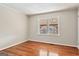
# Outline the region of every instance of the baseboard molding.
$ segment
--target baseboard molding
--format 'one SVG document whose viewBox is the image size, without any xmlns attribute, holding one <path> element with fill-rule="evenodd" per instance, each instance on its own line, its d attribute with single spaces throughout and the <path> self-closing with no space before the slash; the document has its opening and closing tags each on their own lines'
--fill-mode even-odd
<svg viewBox="0 0 79 59">
<path fill-rule="evenodd" d="M 77 46 L 69 45 L 65 44 L 53 43 L 44 41 L 32 40 L 29 39 L 29 41 L 33 41 L 38 42 L 46 43 L 53 44 L 60 45 L 72 47 L 76 47 L 77 49 Z"/>
<path fill-rule="evenodd" d="M 22 41 L 12 45 L 8 46 L 4 48 L 0 49 L 0 51 L 11 47 L 22 43 L 24 42 L 31 41 L 39 42 L 52 44 L 60 45 L 72 47 L 75 47 L 79 49 L 79 46 L 75 46 L 64 44 L 54 43 L 43 41 L 33 40 L 27 39 L 29 40 Z"/>
<path fill-rule="evenodd" d="M 76 47 L 79 49 L 79 46 Z"/>
<path fill-rule="evenodd" d="M 22 43 L 25 42 L 29 41 L 27 40 L 23 41 L 22 41 L 12 45 L 6 47 L 1 49 L 0 50 L 1 52 L 3 50 L 11 47 Z"/>
</svg>

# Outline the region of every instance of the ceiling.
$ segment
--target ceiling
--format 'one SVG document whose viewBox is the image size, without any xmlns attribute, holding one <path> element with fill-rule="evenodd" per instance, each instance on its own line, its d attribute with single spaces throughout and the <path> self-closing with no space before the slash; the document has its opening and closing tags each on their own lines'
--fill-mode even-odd
<svg viewBox="0 0 79 59">
<path fill-rule="evenodd" d="M 61 10 L 64 9 L 75 7 L 79 5 L 78 3 L 3 3 L 3 5 L 5 5 L 11 8 L 13 8 L 19 11 L 28 15 L 36 14 L 48 12 Z"/>
</svg>

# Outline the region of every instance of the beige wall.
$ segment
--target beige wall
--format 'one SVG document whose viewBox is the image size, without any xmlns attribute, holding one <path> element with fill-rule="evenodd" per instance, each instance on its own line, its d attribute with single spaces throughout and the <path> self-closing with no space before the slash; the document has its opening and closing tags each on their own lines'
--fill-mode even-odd
<svg viewBox="0 0 79 59">
<path fill-rule="evenodd" d="M 77 9 L 68 9 L 70 10 L 58 11 L 60 12 L 55 12 L 44 14 L 34 15 L 30 16 L 29 22 L 31 23 L 29 23 L 30 35 L 29 33 L 30 37 L 29 39 L 32 40 L 44 42 L 49 42 L 55 44 L 60 44 L 72 46 L 77 46 Z M 60 18 L 59 19 L 61 23 L 60 24 L 60 30 L 61 28 L 60 32 L 61 30 L 60 36 L 56 36 L 48 35 L 50 36 L 46 35 L 39 35 L 37 34 L 38 26 L 38 21 L 36 20 L 40 19 L 44 19 L 47 18 L 45 19 L 52 18 L 54 15 L 54 17 L 59 16 Z"/>
<path fill-rule="evenodd" d="M 21 13 L 16 10 L 13 9 L 6 6 L 0 5 L 0 49 L 3 49 L 10 46 L 21 42 L 26 41 L 28 37 L 27 32 L 27 28 L 28 24 L 27 26 L 28 19 L 27 21 L 27 16 Z"/>
</svg>

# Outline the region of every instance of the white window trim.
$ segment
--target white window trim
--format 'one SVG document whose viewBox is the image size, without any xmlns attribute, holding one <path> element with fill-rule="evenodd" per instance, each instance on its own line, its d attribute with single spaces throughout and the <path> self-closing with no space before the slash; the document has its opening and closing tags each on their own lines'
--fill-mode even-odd
<svg viewBox="0 0 79 59">
<path fill-rule="evenodd" d="M 49 34 L 51 33 L 44 34 L 40 34 L 40 19 L 38 19 L 37 23 L 38 21 L 38 29 L 37 34 L 40 35 L 49 35 L 56 36 L 60 36 L 60 26 L 61 22 L 60 24 L 61 21 L 59 16 L 56 17 L 57 19 L 58 17 L 58 34 Z M 52 16 L 52 18 L 53 18 L 53 17 Z M 54 17 L 54 18 L 55 18 L 55 17 Z"/>
</svg>

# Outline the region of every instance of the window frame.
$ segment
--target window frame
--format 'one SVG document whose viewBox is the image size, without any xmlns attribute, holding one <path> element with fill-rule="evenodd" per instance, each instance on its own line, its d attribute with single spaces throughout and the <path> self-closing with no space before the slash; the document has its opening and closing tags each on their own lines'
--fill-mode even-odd
<svg viewBox="0 0 79 59">
<path fill-rule="evenodd" d="M 46 34 L 41 34 L 40 31 L 40 19 L 38 19 L 38 35 L 51 35 L 56 36 L 60 36 L 60 17 L 58 16 L 56 17 L 48 18 L 46 19 L 48 23 L 47 24 L 48 28 L 49 26 L 49 20 L 48 22 L 49 18 L 51 20 L 53 18 L 57 18 L 58 22 L 58 33 L 56 34 L 50 34 L 49 32 Z"/>
</svg>

